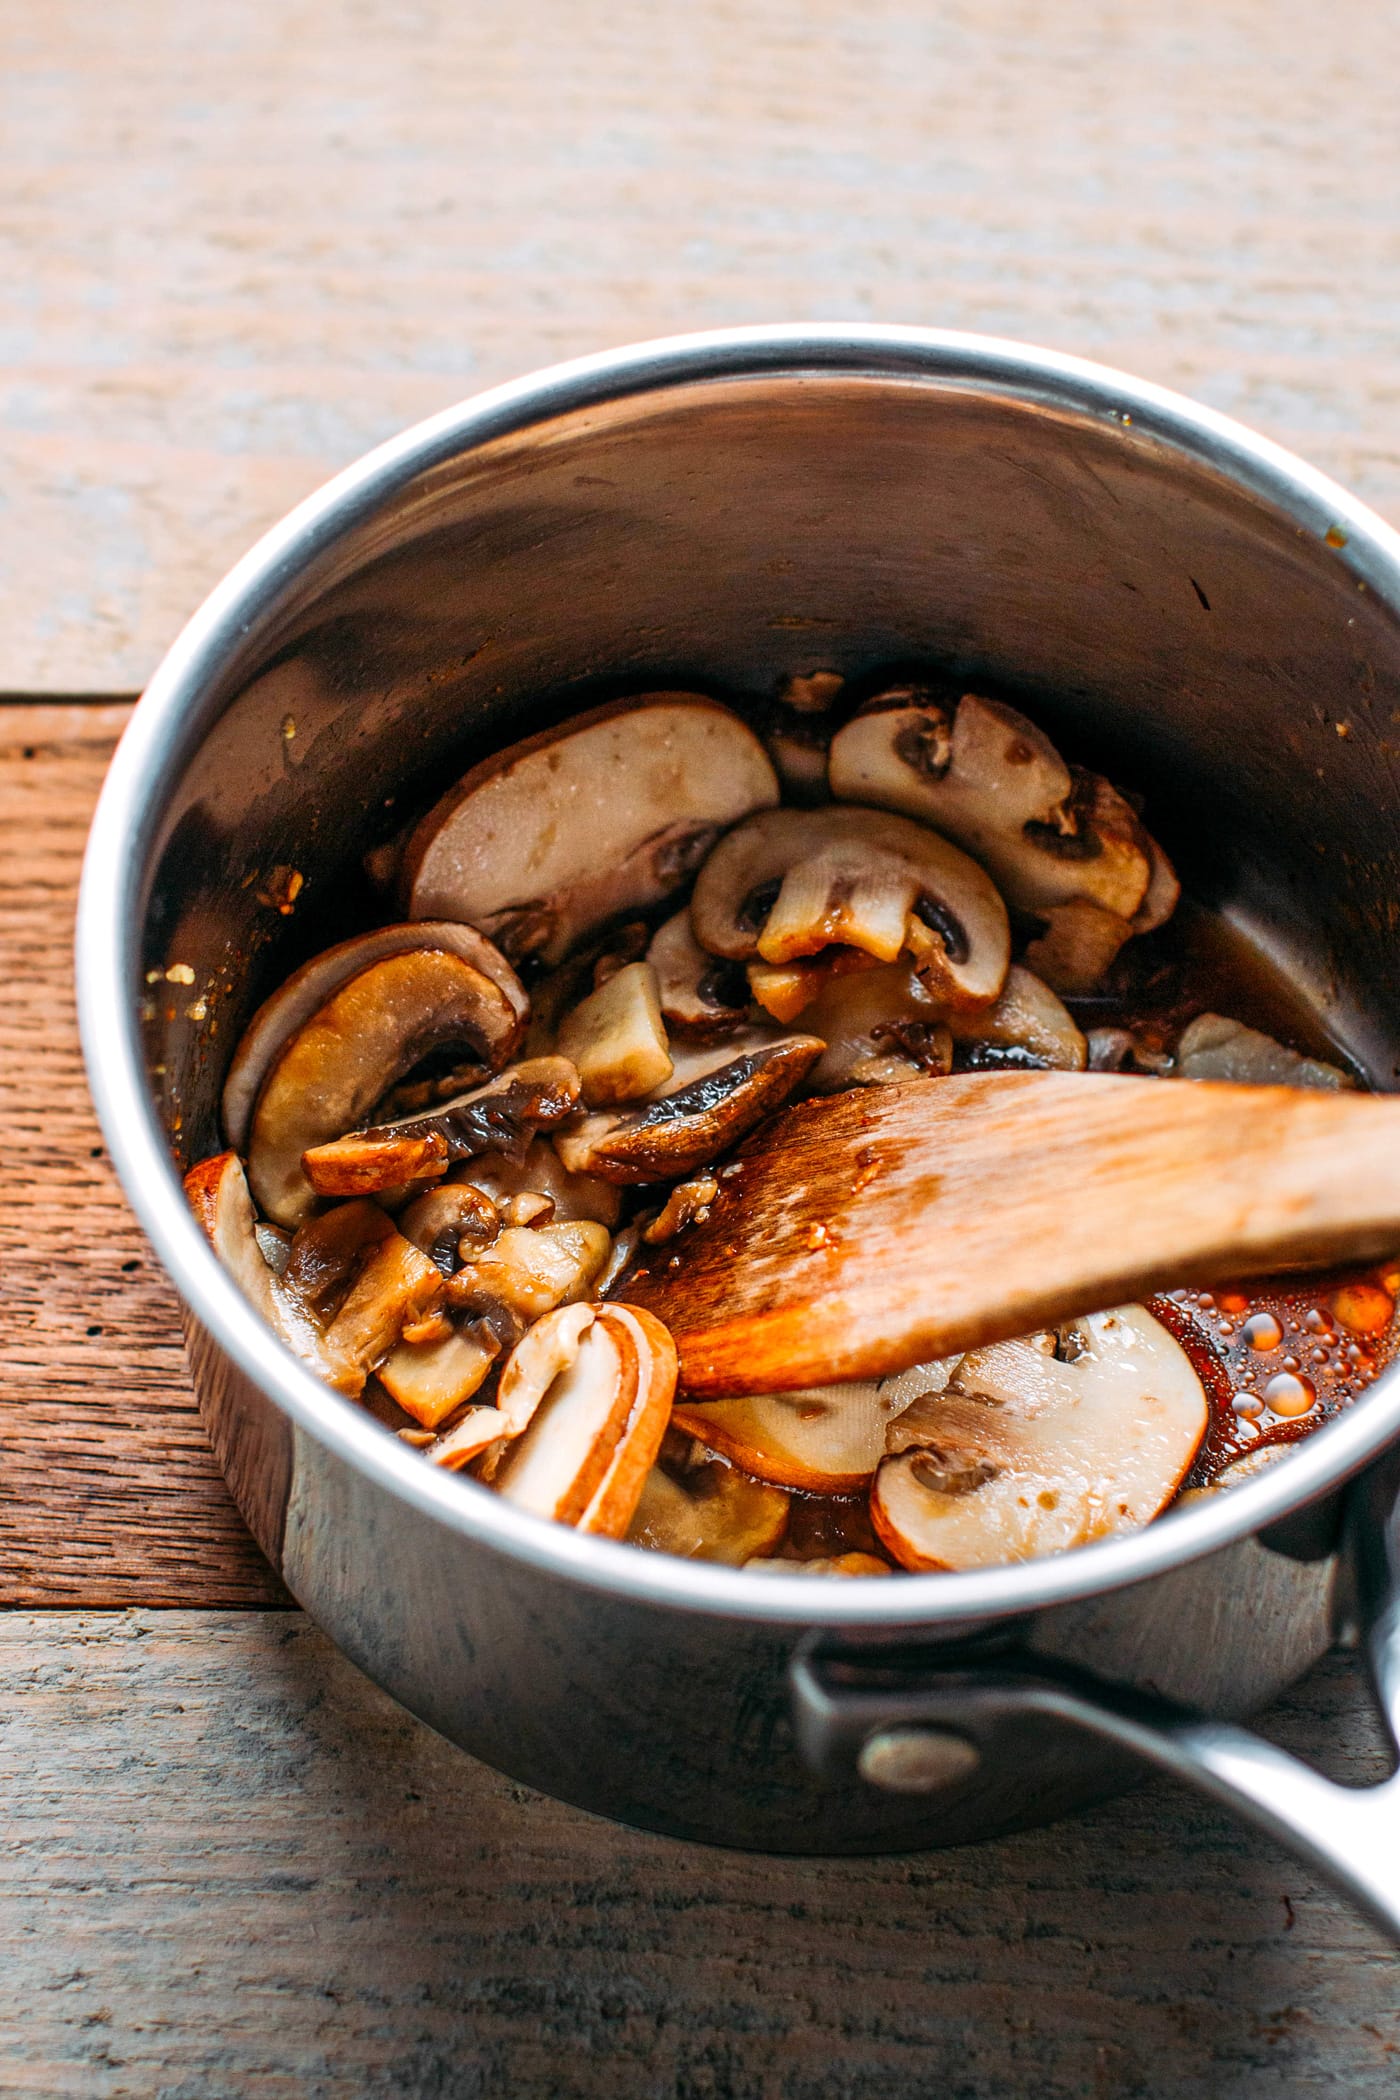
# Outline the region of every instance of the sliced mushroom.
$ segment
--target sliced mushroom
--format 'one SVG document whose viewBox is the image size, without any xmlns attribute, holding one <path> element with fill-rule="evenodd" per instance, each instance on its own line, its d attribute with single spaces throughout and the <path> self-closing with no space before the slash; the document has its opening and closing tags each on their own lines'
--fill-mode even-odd
<svg viewBox="0 0 1400 2100">
<path fill-rule="evenodd" d="M 835 977 L 877 970 L 883 967 L 874 957 L 860 949 L 833 945 L 816 956 L 775 965 L 754 959 L 745 966 L 749 989 L 753 999 L 779 1022 L 788 1026 L 806 1011 Z"/>
<path fill-rule="evenodd" d="M 363 1199 L 339 1204 L 302 1225 L 292 1239 L 282 1277 L 287 1290 L 323 1328 L 332 1321 L 368 1251 L 388 1237 L 396 1228 L 376 1204 Z"/>
<path fill-rule="evenodd" d="M 553 1142 L 568 1171 L 591 1174 L 621 1184 L 679 1178 L 709 1164 L 720 1152 L 746 1134 L 801 1083 L 826 1046 L 819 1038 L 789 1034 L 740 1054 L 730 1056 L 710 1073 L 638 1107 L 584 1116 L 557 1131 Z"/>
<path fill-rule="evenodd" d="M 464 1240 L 471 1251 L 492 1244 L 505 1221 L 502 1210 L 486 1192 L 473 1183 L 459 1181 L 434 1187 L 414 1199 L 398 1217 L 398 1228 L 408 1240 L 429 1257 L 444 1276 L 450 1276 L 460 1264 Z"/>
<path fill-rule="evenodd" d="M 293 973 L 256 1012 L 242 1037 L 225 1082 L 222 1099 L 223 1122 L 230 1145 L 245 1151 L 255 1103 L 269 1072 L 291 1039 L 313 1020 L 340 989 L 372 965 L 394 955 L 439 952 L 455 956 L 493 982 L 522 1028 L 529 1009 L 528 998 L 515 972 L 496 947 L 472 926 L 448 922 L 426 923 L 419 921 L 374 929 L 322 952 Z"/>
<path fill-rule="evenodd" d="M 697 941 L 716 955 L 781 964 L 818 953 L 832 943 L 859 948 L 885 962 L 910 952 L 933 993 L 946 1005 L 979 1006 L 996 999 L 1006 976 L 1011 946 L 1005 908 L 994 884 L 974 860 L 922 825 L 888 812 L 845 805 L 817 811 L 771 810 L 748 819 L 720 842 L 699 873 L 690 910 Z"/>
<path fill-rule="evenodd" d="M 410 842 L 403 868 L 411 917 L 466 919 L 496 939 L 513 960 L 531 954 L 556 963 L 591 930 L 619 914 L 643 910 L 680 888 L 720 830 L 779 799 L 776 776 L 758 738 L 731 711 L 699 695 L 674 693 L 615 703 L 512 746 L 475 767 L 426 815 Z"/>
<path fill-rule="evenodd" d="M 1174 1495 L 1199 1446 L 1208 1419 L 1206 1394 L 1187 1356 L 1167 1330 L 1140 1307 L 1126 1307 L 1095 1315 L 1060 1330 L 1054 1355 L 1030 1342 L 1005 1343 L 964 1356 L 945 1391 L 917 1402 L 896 1419 L 871 1492 L 871 1514 L 877 1536 L 899 1563 L 913 1569 L 956 1569 L 1003 1564 L 1055 1553 L 1148 1523 Z"/>
<path fill-rule="evenodd" d="M 584 1102 L 591 1108 L 607 1107 L 649 1094 L 671 1077 L 672 1065 L 659 1003 L 657 974 L 650 962 L 640 961 L 622 966 L 560 1021 L 555 1048 L 577 1068 Z"/>
<path fill-rule="evenodd" d="M 749 995 L 743 970 L 734 964 L 718 960 L 695 942 L 687 906 L 665 922 L 653 937 L 646 956 L 656 973 L 661 1014 L 668 1031 L 675 1030 L 701 1040 L 731 1032 L 744 1022 Z"/>
<path fill-rule="evenodd" d="M 754 1558 L 744 1563 L 746 1571 L 768 1574 L 817 1576 L 830 1575 L 842 1577 L 887 1576 L 894 1572 L 888 1562 L 868 1553 L 854 1551 L 834 1556 L 821 1556 L 809 1559 Z"/>
<path fill-rule="evenodd" d="M 680 1182 L 671 1189 L 661 1210 L 643 1229 L 641 1236 L 646 1245 L 664 1245 L 691 1223 L 703 1223 L 718 1193 L 719 1182 L 712 1174 L 701 1174 Z"/>
<path fill-rule="evenodd" d="M 493 1151 L 520 1157 L 540 1128 L 551 1127 L 578 1107 L 578 1075 L 566 1059 L 546 1056 L 508 1068 L 482 1087 L 399 1124 L 375 1126 L 308 1149 L 301 1158 L 306 1180 L 314 1194 L 332 1196 L 394 1188 L 415 1178 L 442 1174 L 451 1161 Z"/>
<path fill-rule="evenodd" d="M 1085 989 L 1092 960 L 1100 972 L 1126 938 L 1163 923 L 1175 906 L 1180 889 L 1169 863 L 1129 805 L 1105 779 L 1067 766 L 1044 733 L 1006 704 L 967 692 L 951 711 L 931 697 L 902 689 L 869 702 L 833 739 L 829 769 L 832 794 L 839 800 L 886 807 L 922 819 L 964 846 L 987 868 L 1010 906 L 1050 921 L 1048 941 L 1031 956 L 1032 966 L 1059 990 Z M 1097 907 L 1100 918 L 1081 912 L 1057 916 L 1069 905 Z"/>
<path fill-rule="evenodd" d="M 894 1419 L 913 1403 L 914 1394 L 902 1388 L 897 1378 L 700 1403 L 680 1401 L 673 1412 L 674 1426 L 730 1459 L 750 1475 L 785 1487 L 821 1494 L 847 1494 L 863 1489 L 886 1454 L 886 1436 Z"/>
<path fill-rule="evenodd" d="M 808 1079 L 812 1091 L 829 1094 L 851 1086 L 884 1083 L 888 1080 L 946 1073 L 952 1064 L 952 1041 L 939 1006 L 913 964 L 904 961 L 861 972 L 831 976 L 802 1016 L 804 1027 L 825 1040 L 827 1048 Z"/>
<path fill-rule="evenodd" d="M 492 1483 L 504 1499 L 543 1518 L 597 1530 L 625 1529 L 651 1459 L 663 1434 L 670 1393 L 666 1378 L 666 1330 L 621 1316 L 619 1307 L 595 1307 L 593 1321 L 580 1333 L 575 1353 L 554 1378 L 524 1431 L 508 1445 Z M 674 1349 L 669 1358 L 674 1380 Z"/>
<path fill-rule="evenodd" d="M 538 1227 L 505 1227 L 490 1245 L 475 1252 L 446 1284 L 451 1304 L 488 1317 L 501 1312 L 527 1324 L 558 1307 L 588 1297 L 607 1260 L 611 1243 L 607 1229 L 593 1221 L 579 1221 Z"/>
<path fill-rule="evenodd" d="M 550 1199 L 554 1205 L 552 1223 L 592 1219 L 612 1229 L 618 1220 L 621 1200 L 616 1186 L 593 1176 L 568 1173 L 551 1142 L 536 1137 L 518 1159 L 495 1150 L 452 1169 L 447 1187 L 464 1180 L 480 1190 L 502 1208 L 516 1195 L 537 1193 Z"/>
<path fill-rule="evenodd" d="M 1172 1509 L 1185 1508 L 1236 1488 L 1266 1471 L 1289 1454 L 1293 1446 L 1287 1442 L 1254 1447 L 1225 1466 L 1209 1481 L 1183 1491 L 1176 1499 Z"/>
<path fill-rule="evenodd" d="M 758 724 L 766 750 L 776 770 L 787 802 L 800 807 L 817 807 L 828 801 L 827 772 L 831 725 L 813 711 L 790 711 L 780 706 L 765 711 Z"/>
<path fill-rule="evenodd" d="M 380 1366 L 397 1343 L 406 1323 L 441 1303 L 444 1284 L 440 1272 L 428 1258 L 394 1229 L 371 1247 L 325 1336 L 327 1351 L 354 1364 L 364 1377 Z"/>
<path fill-rule="evenodd" d="M 1013 964 L 1001 994 L 993 1006 L 973 1015 L 949 1015 L 948 1025 L 955 1042 L 1020 1052 L 1040 1066 L 1066 1070 L 1084 1070 L 1087 1059 L 1086 1039 L 1057 995 L 1028 969 Z M 974 1053 L 972 1064 L 980 1062 Z"/>
<path fill-rule="evenodd" d="M 1328 1062 L 1300 1055 L 1266 1035 L 1228 1017 L 1207 1012 L 1194 1019 L 1182 1033 L 1177 1046 L 1176 1075 L 1189 1079 L 1334 1090 L 1353 1086 L 1351 1076 Z"/>
<path fill-rule="evenodd" d="M 338 1389 L 354 1392 L 364 1383 L 361 1373 L 328 1347 L 317 1320 L 295 1291 L 289 1289 L 265 1260 L 256 1236 L 254 1208 L 244 1169 L 236 1153 L 229 1151 L 198 1163 L 183 1179 L 188 1200 L 215 1253 L 249 1302 L 278 1336 L 302 1361 Z"/>
<path fill-rule="evenodd" d="M 259 1092 L 251 1121 L 248 1145 L 248 1178 L 260 1206 L 278 1223 L 295 1227 L 311 1210 L 315 1190 L 301 1167 L 302 1154 L 355 1128 L 396 1079 L 430 1052 L 449 1044 L 468 1044 L 494 1067 L 510 1055 L 521 1033 L 521 1016 L 515 1004 L 492 978 L 448 950 L 417 948 L 385 956 L 348 980 L 285 1041 Z"/>
<path fill-rule="evenodd" d="M 724 1461 L 706 1457 L 696 1463 L 656 1464 L 646 1479 L 627 1535 L 629 1542 L 644 1549 L 740 1567 L 753 1557 L 770 1554 L 781 1542 L 787 1529 L 790 1501 L 786 1492 L 745 1475 Z"/>
<path fill-rule="evenodd" d="M 500 1356 L 500 1342 L 480 1325 L 465 1332 L 453 1329 L 440 1339 L 423 1342 L 399 1341 L 380 1363 L 377 1376 L 399 1405 L 423 1427 L 433 1431 L 480 1389 Z M 434 1462 L 461 1465 L 504 1430 L 489 1428 L 472 1452 L 462 1449 L 468 1439 L 459 1436 L 450 1459 L 435 1454 Z M 496 1411 L 483 1408 L 472 1411 L 480 1417 Z"/>
<path fill-rule="evenodd" d="M 1069 997 L 1082 997 L 1094 991 L 1134 929 L 1131 923 L 1090 899 L 1077 899 L 1046 908 L 1039 916 L 1042 930 L 1026 944 L 1026 962 L 1047 984 Z"/>
</svg>

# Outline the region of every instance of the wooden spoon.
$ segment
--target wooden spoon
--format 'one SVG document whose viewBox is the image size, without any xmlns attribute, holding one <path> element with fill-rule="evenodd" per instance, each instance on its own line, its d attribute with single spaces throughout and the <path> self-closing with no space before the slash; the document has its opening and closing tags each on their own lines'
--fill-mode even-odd
<svg viewBox="0 0 1400 2100">
<path fill-rule="evenodd" d="M 1400 1101 L 1365 1095 L 1086 1074 L 994 1073 L 905 1082 L 799 1103 L 758 1134 L 727 1169 L 708 1219 L 656 1252 L 619 1295 L 656 1313 L 677 1339 L 683 1390 L 697 1398 L 870 1378 L 1189 1282 L 1195 1286 L 1291 1267 L 1386 1257 L 1400 1250 Z"/>
</svg>

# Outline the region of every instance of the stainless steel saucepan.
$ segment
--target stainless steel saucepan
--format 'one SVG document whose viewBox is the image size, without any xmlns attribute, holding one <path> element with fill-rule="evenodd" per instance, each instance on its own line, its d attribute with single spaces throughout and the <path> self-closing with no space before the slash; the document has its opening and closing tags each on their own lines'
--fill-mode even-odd
<svg viewBox="0 0 1400 2100">
<path fill-rule="evenodd" d="M 766 1850 L 855 1852 L 954 1844 L 1042 1821 L 1122 1787 L 1145 1762 L 1199 1783 L 1284 1839 L 1400 1932 L 1400 1779 L 1362 1793 L 1336 1787 L 1238 1725 L 1352 1628 L 1365 1639 L 1392 1734 L 1400 1725 L 1400 1531 L 1388 1448 L 1400 1428 L 1400 1373 L 1255 1480 L 1124 1538 L 1025 1566 L 874 1581 L 771 1577 L 655 1556 L 540 1523 L 463 1478 L 442 1475 L 298 1364 L 249 1309 L 187 1212 L 175 1167 L 218 1147 L 218 1086 L 243 1020 L 287 968 L 354 920 L 363 849 L 390 834 L 417 791 L 535 726 L 630 686 L 762 693 L 787 672 L 936 660 L 1019 691 L 1069 749 L 1150 798 L 1151 818 L 1197 894 L 1224 910 L 1273 955 L 1380 1086 L 1400 1074 L 1400 537 L 1318 473 L 1224 419 L 1119 373 L 1007 342 L 909 329 L 800 326 L 686 337 L 581 361 L 478 397 L 382 447 L 293 512 L 217 588 L 160 667 L 117 753 L 92 832 L 78 928 L 78 976 L 88 1069 L 108 1143 L 131 1202 L 186 1303 L 195 1382 L 216 1451 L 254 1533 L 297 1597 L 368 1674 L 443 1733 L 505 1772 L 591 1810 L 680 1836 Z"/>
</svg>

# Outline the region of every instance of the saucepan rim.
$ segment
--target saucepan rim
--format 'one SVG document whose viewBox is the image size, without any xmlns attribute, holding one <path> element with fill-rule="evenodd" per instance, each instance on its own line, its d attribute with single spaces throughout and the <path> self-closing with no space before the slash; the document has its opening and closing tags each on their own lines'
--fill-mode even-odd
<svg viewBox="0 0 1400 2100">
<path fill-rule="evenodd" d="M 1227 1546 L 1323 1495 L 1353 1475 L 1400 1430 L 1400 1365 L 1384 1375 L 1363 1399 L 1254 1480 L 1130 1535 L 1015 1566 L 869 1582 L 763 1575 L 644 1552 L 537 1520 L 473 1484 L 431 1468 L 352 1402 L 329 1391 L 265 1326 L 218 1263 L 187 1206 L 145 1074 L 138 1009 L 146 864 L 162 811 L 202 733 L 201 700 L 251 630 L 270 621 L 304 569 L 414 477 L 487 444 L 580 411 L 706 381 L 832 377 L 903 382 L 1041 405 L 1178 450 L 1325 542 L 1352 579 L 1400 615 L 1400 535 L 1342 488 L 1277 445 L 1189 399 L 1107 367 L 1007 339 L 937 329 L 833 323 L 749 327 L 673 336 L 563 363 L 468 399 L 374 449 L 301 503 L 242 558 L 189 621 L 151 680 L 118 747 L 96 812 L 84 865 L 76 940 L 79 1015 L 89 1080 L 111 1158 L 135 1213 L 193 1317 L 293 1424 L 385 1491 L 437 1523 L 468 1534 L 536 1568 L 633 1601 L 717 1616 L 828 1629 L 938 1627 L 1021 1615 L 1143 1581 Z"/>
</svg>

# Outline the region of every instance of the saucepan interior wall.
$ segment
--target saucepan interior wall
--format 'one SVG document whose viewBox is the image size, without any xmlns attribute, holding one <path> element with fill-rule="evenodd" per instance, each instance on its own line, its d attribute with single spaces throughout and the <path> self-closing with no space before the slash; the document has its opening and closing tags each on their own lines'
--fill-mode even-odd
<svg viewBox="0 0 1400 2100">
<path fill-rule="evenodd" d="M 1385 1085 L 1400 1043 L 1400 987 L 1389 960 L 1400 895 L 1395 713 L 1400 704 L 1400 632 L 1392 615 L 1346 572 L 1344 556 L 1171 445 L 1068 410 L 943 384 L 821 376 L 707 381 L 559 417 L 424 472 L 312 562 L 205 703 L 206 730 L 169 805 L 155 855 L 146 928 L 150 1062 L 186 1157 L 215 1144 L 217 1086 L 243 1017 L 276 978 L 361 909 L 360 855 L 462 766 L 515 735 L 617 689 L 686 681 L 738 696 L 769 691 L 784 673 L 825 664 L 859 676 L 880 665 L 935 660 L 1022 698 L 1071 749 L 1150 797 L 1153 822 L 1197 888 L 1248 922 L 1309 989 L 1336 1034 Z"/>
</svg>

